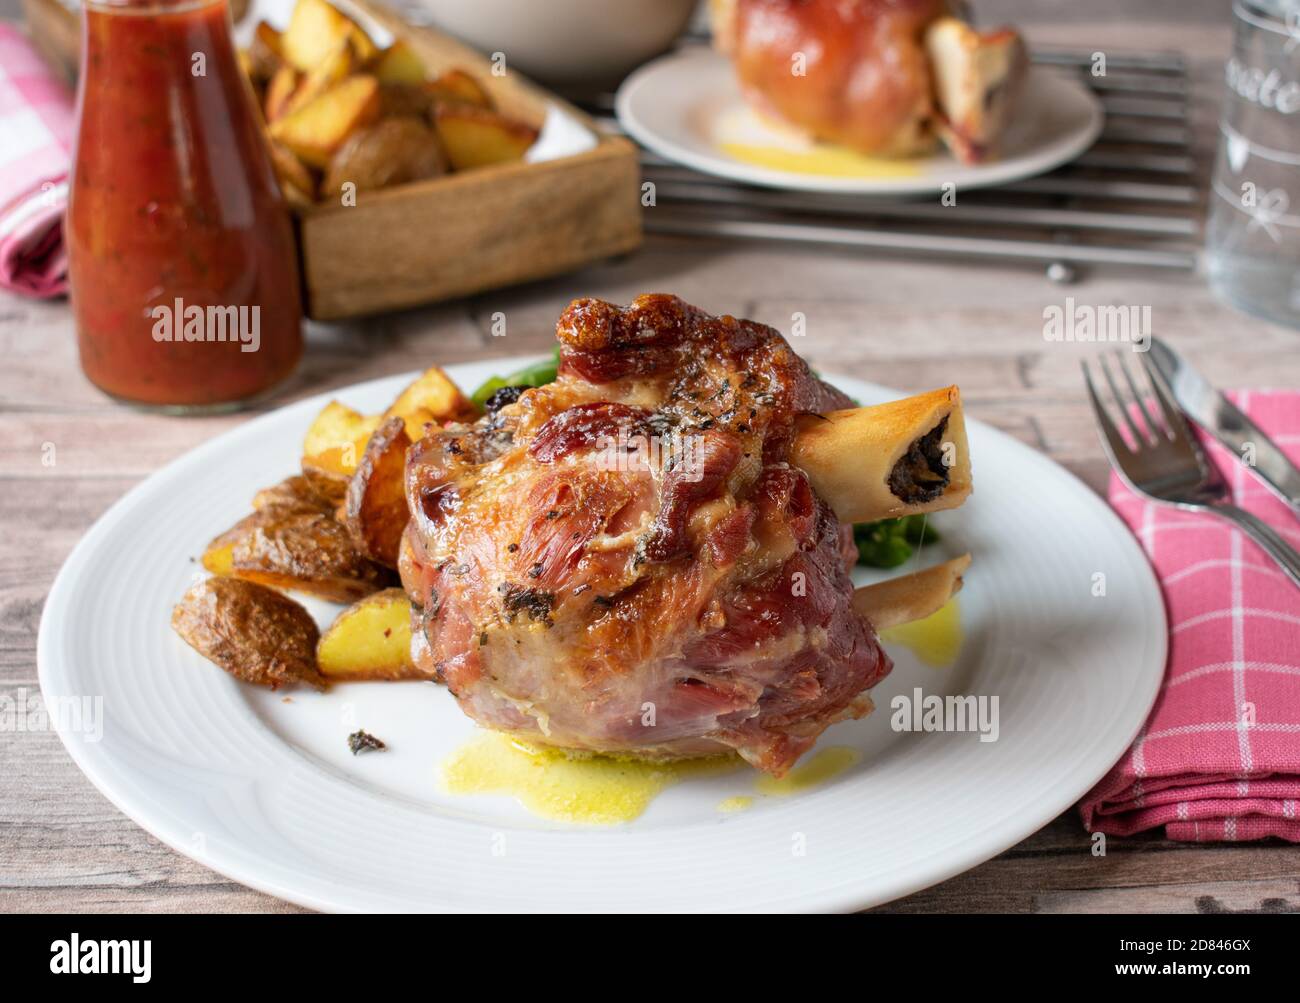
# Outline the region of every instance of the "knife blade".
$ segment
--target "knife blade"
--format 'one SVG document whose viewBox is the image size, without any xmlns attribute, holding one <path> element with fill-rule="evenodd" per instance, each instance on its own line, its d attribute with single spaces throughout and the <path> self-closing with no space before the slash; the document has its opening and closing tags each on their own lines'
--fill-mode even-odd
<svg viewBox="0 0 1300 1003">
<path fill-rule="evenodd" d="M 1149 351 L 1143 355 L 1143 361 L 1159 373 L 1185 414 L 1233 454 L 1300 517 L 1300 470 L 1258 426 L 1219 392 L 1196 370 L 1164 342 L 1152 336 Z M 1246 463 L 1244 458 L 1248 447 L 1253 451 L 1254 464 Z"/>
</svg>

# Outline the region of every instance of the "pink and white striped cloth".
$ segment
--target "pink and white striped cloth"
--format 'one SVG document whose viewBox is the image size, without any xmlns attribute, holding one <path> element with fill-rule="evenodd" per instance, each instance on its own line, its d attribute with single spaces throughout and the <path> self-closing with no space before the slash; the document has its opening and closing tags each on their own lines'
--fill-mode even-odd
<svg viewBox="0 0 1300 1003">
<path fill-rule="evenodd" d="M 21 294 L 44 298 L 59 295 L 67 289 L 67 260 L 62 233 L 75 118 L 73 97 L 68 88 L 45 64 L 19 29 L 14 25 L 0 22 L 0 285 Z"/>
<path fill-rule="evenodd" d="M 1300 843 L 1300 592 L 1253 542 L 1224 521 L 1148 503 L 1131 492 L 1114 476 L 1109 500 L 1143 545 L 1162 584 L 1171 631 L 1165 683 L 1148 720 L 1131 748 L 1079 805 L 1089 831 L 1126 835 L 1164 825 L 1167 838 L 1187 841 L 1254 840 L 1272 836 Z M 1210 440 L 1204 440 L 1209 453 L 1232 487 L 1237 504 L 1267 521 L 1295 545 L 1300 547 L 1300 520 L 1231 454 Z M 1295 461 L 1300 461 L 1300 391 L 1242 391 L 1228 394 Z"/>
</svg>

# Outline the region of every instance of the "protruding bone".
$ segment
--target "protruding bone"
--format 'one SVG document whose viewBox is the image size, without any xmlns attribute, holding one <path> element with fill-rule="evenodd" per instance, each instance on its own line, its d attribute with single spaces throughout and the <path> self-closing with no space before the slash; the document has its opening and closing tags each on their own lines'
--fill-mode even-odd
<svg viewBox="0 0 1300 1003">
<path fill-rule="evenodd" d="M 841 522 L 862 522 L 954 508 L 964 501 L 972 489 L 970 462 L 960 394 L 955 385 L 880 405 L 838 411 L 823 415 L 804 415 L 798 419 L 798 434 L 791 452 L 791 462 L 806 472 L 815 490 L 832 508 Z M 935 431 L 947 420 L 941 432 Z"/>
<path fill-rule="evenodd" d="M 967 554 L 930 568 L 854 590 L 853 605 L 855 611 L 868 620 L 878 632 L 892 627 L 926 618 L 941 609 L 961 588 L 964 574 L 971 562 L 971 555 Z"/>
</svg>

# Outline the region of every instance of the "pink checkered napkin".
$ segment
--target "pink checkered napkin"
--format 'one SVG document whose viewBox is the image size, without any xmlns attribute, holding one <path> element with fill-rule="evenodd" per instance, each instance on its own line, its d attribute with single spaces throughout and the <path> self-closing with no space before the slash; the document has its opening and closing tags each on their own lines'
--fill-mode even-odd
<svg viewBox="0 0 1300 1003">
<path fill-rule="evenodd" d="M 1149 556 L 1163 587 L 1170 628 L 1170 647 L 1165 683 L 1151 714 L 1132 747 L 1080 804 L 1088 830 L 1125 835 L 1164 825 L 1167 838 L 1192 841 L 1253 840 L 1272 836 L 1300 843 L 1300 592 L 1254 543 L 1224 521 L 1144 502 L 1113 476 L 1109 492 L 1112 505 L 1133 530 Z M 1230 453 L 1204 437 L 1208 453 L 1229 481 L 1237 504 L 1264 519 L 1295 545 L 1300 547 L 1300 520 Z M 1228 395 L 1295 461 L 1300 461 L 1300 391 L 1241 391 Z"/>
<path fill-rule="evenodd" d="M 23 34 L 15 26 L 0 22 L 0 286 L 31 296 L 48 297 L 67 291 L 67 267 L 62 228 L 75 115 L 72 96 L 65 85 L 49 70 Z"/>
</svg>

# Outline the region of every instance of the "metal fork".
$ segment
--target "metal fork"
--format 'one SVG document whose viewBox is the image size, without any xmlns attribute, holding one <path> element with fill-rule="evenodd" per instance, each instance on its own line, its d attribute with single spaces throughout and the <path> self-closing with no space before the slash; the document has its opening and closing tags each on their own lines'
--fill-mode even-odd
<svg viewBox="0 0 1300 1003">
<path fill-rule="evenodd" d="M 1100 356 L 1098 364 L 1115 402 L 1123 427 L 1128 431 L 1132 444 L 1127 443 L 1101 400 L 1086 360 L 1081 365 L 1104 448 L 1112 465 L 1132 490 L 1157 502 L 1192 511 L 1211 513 L 1234 523 L 1272 558 L 1295 585 L 1300 588 L 1300 554 L 1274 529 L 1254 515 L 1231 504 L 1229 488 L 1218 470 L 1206 457 L 1158 371 L 1150 366 L 1144 366 L 1164 423 L 1156 422 L 1122 352 Z M 1131 397 L 1127 401 L 1111 368 L 1119 369 Z M 1135 421 L 1134 409 L 1143 421 Z"/>
</svg>

